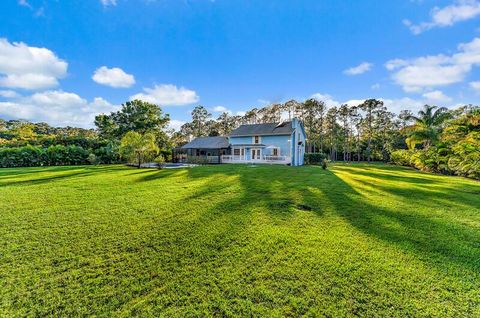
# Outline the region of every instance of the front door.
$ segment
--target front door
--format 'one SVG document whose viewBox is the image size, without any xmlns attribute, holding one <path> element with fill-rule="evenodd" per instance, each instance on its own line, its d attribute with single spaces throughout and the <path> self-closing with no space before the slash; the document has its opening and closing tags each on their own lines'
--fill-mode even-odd
<svg viewBox="0 0 480 318">
<path fill-rule="evenodd" d="M 251 152 L 252 156 L 252 160 L 260 160 L 261 156 L 260 152 L 262 151 L 259 149 L 252 149 Z"/>
</svg>

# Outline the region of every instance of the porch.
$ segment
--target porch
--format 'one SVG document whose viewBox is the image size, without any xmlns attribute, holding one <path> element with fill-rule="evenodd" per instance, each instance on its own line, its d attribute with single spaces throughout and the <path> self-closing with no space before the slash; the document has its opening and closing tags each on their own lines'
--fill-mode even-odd
<svg viewBox="0 0 480 318">
<path fill-rule="evenodd" d="M 265 144 L 256 143 L 254 144 L 237 144 L 231 145 L 231 154 L 225 154 L 221 156 L 221 163 L 252 163 L 275 164 L 281 164 L 285 165 L 291 163 L 291 156 L 284 155 L 286 151 L 281 152 L 281 148 L 277 146 L 273 145 L 266 146 Z"/>
<path fill-rule="evenodd" d="M 269 155 L 257 156 L 253 159 L 249 157 L 238 155 L 221 155 L 221 163 L 247 163 L 270 164 L 279 164 L 286 165 L 291 163 L 291 158 L 288 156 L 277 156 Z"/>
</svg>

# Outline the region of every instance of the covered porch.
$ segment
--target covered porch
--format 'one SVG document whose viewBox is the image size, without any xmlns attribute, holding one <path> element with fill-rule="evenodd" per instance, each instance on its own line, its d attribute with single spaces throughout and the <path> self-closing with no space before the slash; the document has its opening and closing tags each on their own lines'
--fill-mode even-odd
<svg viewBox="0 0 480 318">
<path fill-rule="evenodd" d="M 268 146 L 261 144 L 240 144 L 236 145 L 231 145 L 231 155 L 221 155 L 221 163 L 254 163 L 277 164 L 282 164 L 286 165 L 291 163 L 291 156 L 281 155 L 279 147 L 272 146 Z"/>
<path fill-rule="evenodd" d="M 183 146 L 174 150 L 174 162 L 187 163 L 204 164 L 221 163 L 221 155 L 230 155 L 230 148 L 228 140 L 226 137 L 218 136 L 212 137 L 199 137 L 195 139 Z"/>
</svg>

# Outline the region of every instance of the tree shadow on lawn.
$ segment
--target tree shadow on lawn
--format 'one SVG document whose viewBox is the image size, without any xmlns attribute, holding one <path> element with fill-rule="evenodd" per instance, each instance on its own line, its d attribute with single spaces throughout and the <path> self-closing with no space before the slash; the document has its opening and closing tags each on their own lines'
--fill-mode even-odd
<svg viewBox="0 0 480 318">
<path fill-rule="evenodd" d="M 43 167 L 29 167 L 7 168 L 0 168 L 0 180 L 7 179 L 16 178 L 32 174 L 58 172 L 66 171 L 70 171 L 73 169 L 77 169 L 85 167 L 83 166 L 45 166 Z"/>
<path fill-rule="evenodd" d="M 0 177 L 0 187 L 14 186 L 37 185 L 71 178 L 91 176 L 100 172 L 103 173 L 112 172 L 121 169 L 121 167 L 107 166 L 63 166 L 59 167 L 36 168 L 30 171 L 24 172 L 16 172 L 12 175 Z M 38 177 L 38 174 L 46 173 L 48 174 Z"/>
<path fill-rule="evenodd" d="M 432 206 L 432 202 L 443 204 L 449 206 L 455 206 L 461 209 L 470 207 L 475 208 L 480 207 L 480 196 L 475 196 L 471 194 L 480 194 L 480 184 L 473 180 L 469 180 L 453 176 L 444 176 L 420 172 L 407 168 L 397 167 L 391 168 L 393 173 L 381 171 L 377 168 L 372 169 L 368 172 L 362 169 L 353 169 L 340 166 L 335 168 L 336 172 L 347 173 L 351 175 L 350 179 L 362 184 L 372 192 L 376 191 L 381 191 L 394 196 L 401 196 L 407 202 L 422 206 Z M 409 175 L 409 173 L 420 174 L 426 175 L 421 177 Z"/>
<path fill-rule="evenodd" d="M 342 168 L 335 167 L 331 170 L 322 170 L 317 167 L 274 167 L 266 170 L 260 169 L 251 173 L 242 169 L 234 169 L 230 172 L 223 170 L 210 180 L 221 180 L 222 175 L 238 177 L 244 190 L 234 201 L 228 203 L 229 210 L 222 213 L 236 213 L 237 208 L 244 211 L 264 206 L 274 216 L 283 219 L 291 217 L 294 213 L 303 210 L 310 211 L 321 217 L 326 209 L 332 210 L 362 232 L 413 253 L 422 260 L 434 266 L 444 269 L 453 266 L 474 271 L 480 273 L 480 230 L 455 220 L 455 208 L 469 206 L 480 214 L 478 199 L 471 195 L 458 196 L 454 188 L 448 188 L 445 180 L 425 176 L 432 188 L 419 189 L 418 176 L 391 176 L 373 172 L 366 176 L 373 177 L 372 181 L 361 180 L 374 191 L 385 192 L 398 196 L 412 207 L 408 212 L 402 207 L 393 206 L 389 208 L 374 204 L 363 194 L 356 190 L 338 173 Z M 204 189 L 187 199 L 194 199 L 210 195 L 223 189 L 229 185 L 218 181 L 204 185 Z M 438 212 L 432 211 L 428 214 L 418 212 L 413 209 L 421 203 L 428 212 L 429 202 L 434 202 L 437 206 L 446 200 L 451 204 L 447 216 L 444 211 Z M 412 184 L 411 188 L 398 189 L 392 186 L 384 184 L 384 180 L 399 180 Z M 189 173 L 189 178 L 204 178 L 205 174 L 193 168 Z M 212 211 L 219 211 L 225 202 L 221 202 Z M 387 169 L 401 174 L 403 169 Z M 353 169 L 347 172 L 354 176 L 357 172 Z M 376 171 L 383 168 L 375 167 Z"/>
<path fill-rule="evenodd" d="M 221 297 L 231 300 L 222 302 L 224 306 L 235 305 L 234 300 L 248 299 L 250 303 L 268 307 L 279 305 L 276 297 L 272 302 L 262 300 L 261 296 L 242 287 L 255 283 L 248 270 L 256 271 L 251 266 L 272 266 L 269 260 L 274 259 L 275 254 L 292 247 L 281 238 L 270 237 L 271 241 L 251 243 L 258 237 L 250 230 L 257 212 L 265 213 L 271 222 L 289 222 L 296 213 L 307 211 L 317 217 L 324 217 L 327 211 L 341 217 L 362 233 L 405 251 L 433 267 L 448 271 L 452 268 L 478 272 L 480 253 L 479 246 L 480 234 L 472 228 L 456 223 L 445 222 L 441 217 L 418 215 L 411 211 L 407 214 L 395 207 L 388 209 L 372 203 L 360 192 L 355 190 L 336 170 L 323 170 L 317 167 L 251 167 L 230 165 L 219 167 L 198 167 L 186 170 L 172 171 L 160 170 L 142 174 L 140 181 L 163 180 L 167 177 L 186 175 L 175 182 L 184 182 L 187 188 L 192 180 L 191 191 L 185 191 L 178 203 L 179 213 L 164 221 L 148 223 L 150 228 L 138 233 L 138 237 L 125 245 L 131 258 L 128 262 L 142 264 L 142 269 L 136 275 L 145 287 L 125 295 L 119 295 L 118 310 L 123 313 L 144 307 L 162 311 L 172 308 L 201 308 L 209 312 L 224 313 L 233 311 L 215 307 Z M 230 266 L 238 270 L 238 266 L 248 272 L 242 275 L 236 273 L 219 279 L 215 275 L 224 270 L 230 270 Z M 286 277 L 273 279 L 267 287 L 279 289 L 284 279 L 296 279 Z M 170 295 L 174 293 L 175 297 L 166 304 L 159 295 L 163 293 Z M 383 191 L 382 178 L 369 187 Z M 162 271 L 157 277 L 160 256 Z M 248 265 L 237 263 L 248 259 Z M 201 306 L 215 306 L 206 308 Z"/>
<path fill-rule="evenodd" d="M 387 192 L 396 195 L 401 195 L 403 200 L 411 202 L 412 210 L 406 211 L 401 207 L 386 208 L 371 203 L 359 192 L 337 175 L 341 168 L 336 168 L 331 172 L 336 191 L 324 191 L 335 211 L 356 228 L 369 235 L 380 239 L 414 254 L 423 261 L 438 268 L 449 270 L 451 266 L 480 273 L 480 232 L 474 227 L 455 222 L 455 209 L 450 209 L 448 216 L 443 215 L 444 212 L 429 211 L 430 215 L 421 214 L 414 210 L 417 205 L 414 200 L 423 201 L 424 207 L 428 207 L 430 202 L 435 201 L 430 190 L 420 190 L 416 185 L 416 177 L 412 177 L 412 188 L 399 190 L 393 186 L 383 185 L 381 176 L 372 175 L 377 181 L 366 182 L 365 180 L 359 180 L 373 189 L 373 191 Z M 478 200 L 471 196 L 468 200 L 463 197 L 458 197 L 443 190 L 440 195 L 453 206 L 464 206 L 466 201 L 474 211 L 480 212 Z M 347 172 L 354 175 L 358 172 L 353 169 Z M 433 185 L 438 184 L 439 180 L 431 180 Z M 409 177 L 402 177 L 403 181 L 408 182 Z M 351 202 L 347 206 L 344 202 Z"/>
<path fill-rule="evenodd" d="M 135 181 L 140 182 L 144 182 L 153 181 L 158 179 L 162 179 L 182 174 L 186 172 L 182 169 L 157 169 L 145 168 L 140 171 L 135 173 L 131 173 L 131 175 L 141 175 L 141 177 L 137 180 Z"/>
<path fill-rule="evenodd" d="M 209 179 L 181 199 L 185 201 L 196 200 L 206 201 L 210 196 L 216 196 L 218 202 L 204 215 L 207 219 L 212 220 L 220 215 L 243 213 L 259 208 L 265 208 L 273 217 L 286 220 L 299 211 L 308 211 L 322 217 L 326 209 L 336 213 L 362 232 L 413 253 L 423 260 L 441 268 L 447 268 L 452 265 L 480 272 L 480 245 L 480 233 L 477 229 L 457 220 L 453 210 L 469 208 L 480 213 L 479 199 L 470 193 L 477 191 L 477 185 L 460 183 L 454 186 L 449 186 L 449 177 L 428 174 L 417 176 L 417 171 L 395 167 L 371 166 L 333 166 L 331 170 L 323 170 L 318 167 L 302 167 L 260 166 L 253 168 L 246 166 L 223 165 L 192 168 L 184 172 L 160 171 L 145 175 L 141 180 L 150 181 L 175 175 L 179 173 L 187 173 L 189 177 L 184 181 Z M 377 196 L 382 192 L 391 194 L 393 200 L 401 200 L 402 206 L 385 207 L 374 203 L 367 197 L 369 192 Z M 240 183 L 240 191 L 232 196 L 227 191 L 231 182 L 228 178 L 236 178 Z M 433 209 L 443 204 L 449 209 L 437 212 L 419 213 L 414 209 L 421 206 L 426 212 L 431 205 Z M 357 190 L 352 187 L 351 182 L 363 185 Z M 390 182 L 402 182 L 402 186 L 396 187 Z M 348 173 L 348 178 L 344 180 L 342 174 Z M 405 205 L 411 206 L 411 210 L 405 210 Z M 219 199 L 223 194 L 226 199 Z"/>
<path fill-rule="evenodd" d="M 176 172 L 162 171 L 150 173 L 141 178 L 145 181 L 162 180 L 167 176 L 186 175 L 177 182 L 185 182 L 190 191 L 186 191 L 180 200 L 174 203 L 179 210 L 173 218 L 168 218 L 167 222 L 154 222 L 150 224 L 151 228 L 142 231 L 144 237 L 138 239 L 134 247 L 130 246 L 138 262 L 146 265 L 146 272 L 155 270 L 156 263 L 149 270 L 148 255 L 163 255 L 168 252 L 169 258 L 162 261 L 162 271 L 169 273 L 168 279 L 161 278 L 159 284 L 152 284 L 139 295 L 134 295 L 118 309 L 130 311 L 138 302 L 149 308 L 148 302 L 161 311 L 170 309 L 159 299 L 159 293 L 175 294 L 174 308 L 202 308 L 207 312 L 216 313 L 221 316 L 233 312 L 228 307 L 233 306 L 237 314 L 245 310 L 242 315 L 249 315 L 251 308 L 239 306 L 238 301 L 252 303 L 267 308 L 276 304 L 263 301 L 250 289 L 245 287 L 255 283 L 256 275 L 250 274 L 258 269 L 250 266 L 268 267 L 277 253 L 288 247 L 284 237 L 261 237 L 266 240 L 263 245 L 256 241 L 258 233 L 252 229 L 258 211 L 267 212 L 274 222 L 285 222 L 297 211 L 298 203 L 309 204 L 300 200 L 296 191 L 287 189 L 289 184 L 282 182 L 282 175 L 288 179 L 287 170 L 279 170 L 280 174 L 267 181 L 260 177 L 266 173 L 262 168 L 251 172 L 244 167 L 219 168 L 211 167 L 199 167 Z M 281 284 L 272 280 L 271 284 Z M 220 304 L 218 296 L 223 300 Z"/>
</svg>

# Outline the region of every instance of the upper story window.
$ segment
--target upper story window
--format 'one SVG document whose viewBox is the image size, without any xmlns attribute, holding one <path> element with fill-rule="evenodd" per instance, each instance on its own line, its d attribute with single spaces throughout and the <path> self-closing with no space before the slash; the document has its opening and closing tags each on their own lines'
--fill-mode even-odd
<svg viewBox="0 0 480 318">
<path fill-rule="evenodd" d="M 260 142 L 260 136 L 254 136 L 254 144 L 259 144 Z"/>
</svg>

